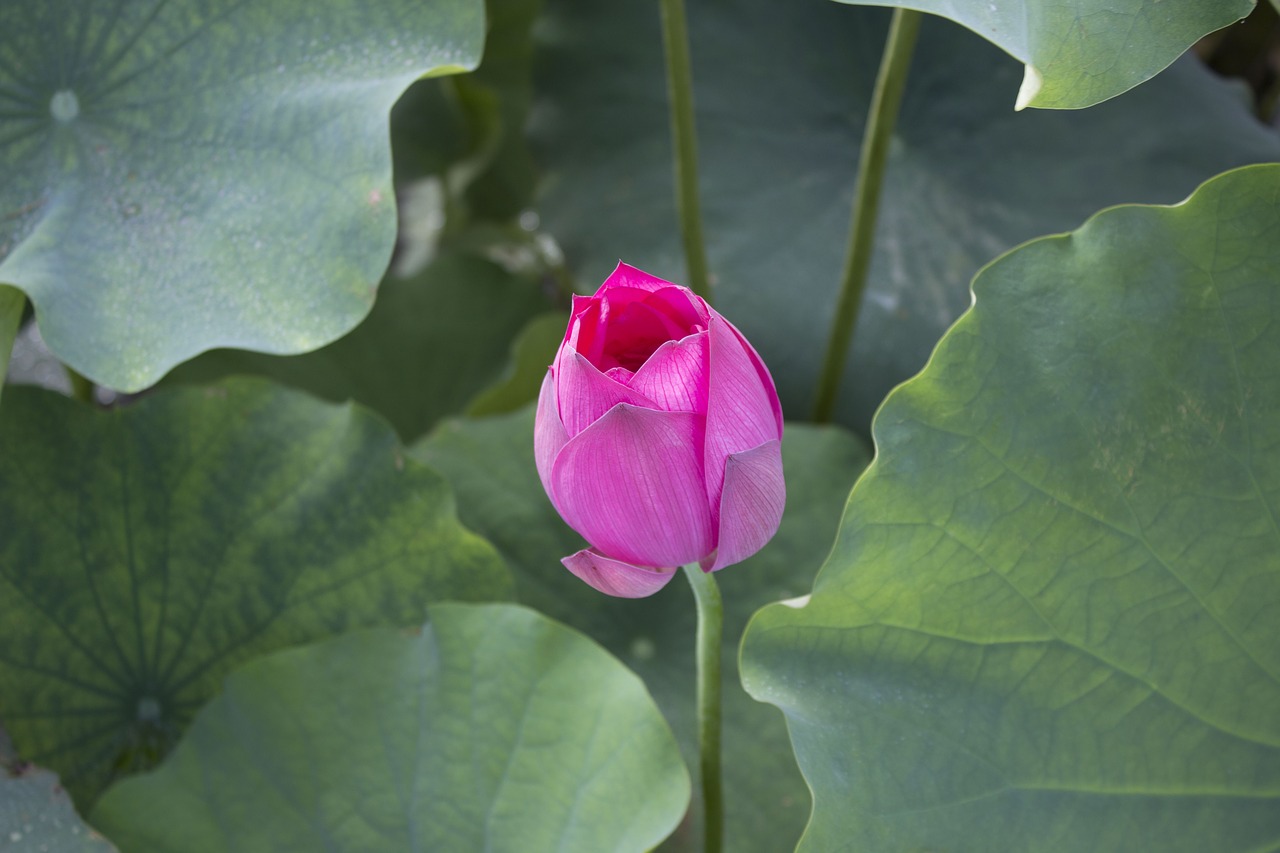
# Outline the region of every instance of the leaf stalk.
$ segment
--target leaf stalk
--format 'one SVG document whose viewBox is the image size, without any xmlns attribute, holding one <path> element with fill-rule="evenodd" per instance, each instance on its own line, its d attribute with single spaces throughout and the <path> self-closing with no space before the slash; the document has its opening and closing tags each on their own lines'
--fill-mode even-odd
<svg viewBox="0 0 1280 853">
<path fill-rule="evenodd" d="M 840 293 L 829 336 L 813 414 L 814 422 L 825 423 L 832 419 L 846 358 L 857 323 L 873 251 L 879 200 L 889 149 L 922 17 L 919 11 L 896 8 L 893 14 L 865 128 L 853 201 L 851 232 L 842 272 Z"/>
<path fill-rule="evenodd" d="M 5 381 L 11 353 L 19 330 L 26 303 L 26 297 L 23 292 L 12 287 L 0 285 L 0 391 Z"/>
<path fill-rule="evenodd" d="M 676 203 L 687 269 L 689 287 L 707 302 L 711 303 L 711 289 L 702 226 L 698 182 L 696 132 L 690 55 L 684 4 L 684 0 L 660 0 L 673 144 L 675 156 L 674 167 Z"/>
</svg>

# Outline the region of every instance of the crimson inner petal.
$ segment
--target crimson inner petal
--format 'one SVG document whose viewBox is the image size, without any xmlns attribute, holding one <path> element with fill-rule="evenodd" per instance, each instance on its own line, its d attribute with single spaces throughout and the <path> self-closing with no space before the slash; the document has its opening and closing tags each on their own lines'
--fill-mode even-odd
<svg viewBox="0 0 1280 853">
<path fill-rule="evenodd" d="M 605 371 L 618 366 L 632 372 L 638 370 L 660 345 L 669 340 L 679 340 L 683 335 L 684 330 L 679 328 L 671 318 L 642 302 L 631 302 L 609 318 L 600 362 L 596 366 Z"/>
<path fill-rule="evenodd" d="M 691 332 L 692 327 L 704 325 L 708 318 L 702 316 L 690 299 L 686 289 L 675 287 L 666 287 L 646 294 L 642 301 L 671 320 L 678 332 L 675 336 L 676 340 Z"/>
</svg>

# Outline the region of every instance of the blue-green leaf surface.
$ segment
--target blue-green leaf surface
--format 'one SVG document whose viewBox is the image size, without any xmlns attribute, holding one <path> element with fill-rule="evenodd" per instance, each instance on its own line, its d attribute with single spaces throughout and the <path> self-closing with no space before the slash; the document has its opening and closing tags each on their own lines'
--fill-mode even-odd
<svg viewBox="0 0 1280 853">
<path fill-rule="evenodd" d="M 975 31 L 1026 65 L 1023 82 L 1017 101 L 1017 107 L 1084 108 L 1120 94 L 1160 73 L 1204 35 L 1247 17 L 1257 0 L 1180 0 L 1174 4 L 1144 0 L 1074 0 L 1068 4 L 1051 0 L 836 0 L 857 5 L 898 6 L 943 16 Z"/>
<path fill-rule="evenodd" d="M 448 250 L 420 272 L 409 277 L 388 276 L 368 318 L 349 335 L 313 353 L 289 357 L 223 350 L 207 353 L 177 368 L 165 382 L 204 382 L 234 374 L 260 374 L 334 401 L 353 399 L 387 418 L 406 442 L 422 436 L 440 417 L 460 412 L 477 393 L 498 379 L 510 356 L 511 341 L 530 318 L 547 309 L 550 304 L 535 278 L 508 272 L 486 260 Z"/>
<path fill-rule="evenodd" d="M 24 766 L 11 776 L 0 767 L 0 848 L 9 853 L 116 853 L 116 848 L 85 823 L 77 813 L 68 794 L 60 785 L 56 774 L 33 766 Z"/>
<path fill-rule="evenodd" d="M 124 849 L 138 853 L 263 853 L 457 851 L 600 853 L 649 850 L 674 829 L 687 807 L 690 785 L 677 745 L 640 679 L 583 635 L 514 605 L 442 605 L 431 607 L 430 621 L 417 636 L 387 630 L 367 631 L 260 659 L 231 675 L 222 694 L 200 713 L 188 736 L 159 771 L 118 784 L 106 794 L 92 817 Z"/>
<path fill-rule="evenodd" d="M 1000 51 L 955 24 L 929 17 L 924 23 L 891 148 L 868 287 L 841 389 L 836 419 L 863 431 L 889 390 L 918 371 L 943 332 L 969 304 L 967 285 L 982 264 L 1027 239 L 1071 228 L 1104 206 L 1123 202 L 1174 203 L 1217 172 L 1251 162 L 1280 160 L 1280 137 L 1257 122 L 1237 89 L 1188 60 L 1122 97 L 1085 111 L 1011 111 L 1022 68 Z M 789 419 L 809 417 L 847 244 L 860 141 L 889 17 L 885 11 L 813 1 L 722 0 L 688 5 L 699 137 L 700 183 L 716 305 L 748 336 L 771 368 Z M 547 170 L 540 198 L 543 227 L 560 242 L 579 291 L 593 291 L 620 259 L 668 279 L 684 281 L 683 256 L 674 209 L 669 125 L 658 14 L 649 0 L 547 0 L 531 132 Z"/>
<path fill-rule="evenodd" d="M 1280 844 L 1280 371 L 1280 164 L 1226 172 L 1175 207 L 1126 206 L 1101 212 L 1072 234 L 1036 240 L 995 261 L 974 282 L 975 305 L 944 338 L 925 371 L 890 395 L 875 421 L 877 457 L 850 497 L 837 541 L 808 601 L 763 609 L 747 628 L 742 659 L 744 682 L 753 696 L 782 708 L 816 805 L 802 850 L 893 850 L 1256 853 Z"/>
<path fill-rule="evenodd" d="M 290 354 L 314 349 L 349 331 L 368 311 L 392 249 L 396 227 L 387 118 L 394 101 L 419 75 L 461 71 L 478 63 L 484 28 L 482 0 L 390 0 L 373 4 L 344 0 L 280 0 L 264 4 L 235 0 L 106 0 L 99 2 L 26 2 L 0 5 L 0 261 L 0 281 L 23 289 L 35 305 L 44 339 L 60 358 L 97 383 L 126 391 L 147 387 L 177 363 L 216 345 Z"/>
<path fill-rule="evenodd" d="M 406 456 L 388 425 L 359 408 L 329 405 L 259 380 L 236 380 L 205 388 L 158 391 L 128 408 L 103 413 L 40 388 L 10 387 L 0 416 L 0 717 L 23 758 L 56 769 L 83 807 L 114 777 L 155 764 L 234 665 L 271 650 L 367 625 L 419 623 L 428 602 L 444 599 L 483 600 L 509 596 L 510 579 L 494 549 L 457 523 L 451 491 L 438 475 Z"/>
</svg>

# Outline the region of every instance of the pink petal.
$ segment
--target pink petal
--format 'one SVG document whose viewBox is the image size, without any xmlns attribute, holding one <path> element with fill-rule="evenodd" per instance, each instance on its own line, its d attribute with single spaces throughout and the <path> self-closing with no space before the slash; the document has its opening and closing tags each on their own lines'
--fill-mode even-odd
<svg viewBox="0 0 1280 853">
<path fill-rule="evenodd" d="M 735 336 L 750 358 L 767 393 L 770 398 L 779 436 L 783 433 L 784 419 L 775 384 L 762 358 L 742 333 L 731 323 L 726 320 L 725 323 Z"/>
<path fill-rule="evenodd" d="M 679 286 L 662 287 L 645 298 L 645 303 L 649 306 L 670 318 L 677 327 L 684 330 L 677 338 L 689 333 L 696 326 L 705 329 L 710 319 L 710 309 L 703 300 L 687 288 Z"/>
<path fill-rule="evenodd" d="M 550 477 L 562 518 L 600 552 L 634 565 L 677 566 L 700 559 L 713 549 L 711 518 L 702 471 L 700 417 L 690 413 L 658 411 L 621 403 L 569 441 L 560 452 Z"/>
<path fill-rule="evenodd" d="M 540 390 L 535 419 L 534 441 L 535 461 L 538 473 L 545 491 L 559 512 L 559 506 L 551 485 L 551 474 L 556 457 L 569 438 L 561 422 L 557 411 L 552 374 L 552 370 L 548 369 Z"/>
<path fill-rule="evenodd" d="M 584 356 L 564 344 L 557 357 L 554 369 L 559 416 L 570 439 L 575 436 L 619 403 L 624 403 L 649 408 L 657 408 L 655 404 L 642 394 L 602 373 Z"/>
<path fill-rule="evenodd" d="M 708 498 L 713 509 L 713 518 L 717 524 L 726 459 L 730 455 L 752 449 L 771 440 L 780 440 L 782 433 L 780 406 L 771 380 L 757 369 L 758 357 L 731 325 L 717 314 L 711 318 L 710 331 L 707 417 L 705 449 L 705 466 Z"/>
<path fill-rule="evenodd" d="M 677 574 L 675 569 L 659 569 L 637 566 L 605 556 L 591 549 L 584 549 L 560 561 L 576 576 L 597 590 L 612 596 L 627 598 L 640 598 L 650 596 L 665 586 Z"/>
<path fill-rule="evenodd" d="M 748 558 L 761 549 L 776 534 L 785 506 L 785 486 L 781 456 L 781 441 L 774 439 L 748 451 L 731 455 L 727 460 L 720 509 L 717 555 L 710 571 L 715 571 Z"/>
<path fill-rule="evenodd" d="M 605 336 L 602 356 L 592 362 L 603 371 L 618 365 L 635 372 L 660 345 L 668 341 L 682 339 L 690 331 L 665 313 L 641 301 L 633 301 L 619 309 L 614 304 L 609 306 L 607 332 Z M 627 288 L 628 293 L 638 292 Z"/>
<path fill-rule="evenodd" d="M 671 283 L 629 265 L 620 261 L 615 269 L 606 279 L 596 293 L 599 294 L 607 288 L 624 287 L 647 291 L 654 291 L 662 287 L 675 286 Z"/>
<path fill-rule="evenodd" d="M 708 364 L 708 334 L 703 332 L 675 341 L 670 341 L 659 347 L 629 381 L 630 388 L 651 400 L 656 407 L 668 411 L 706 412 L 708 396 L 707 386 Z"/>
<path fill-rule="evenodd" d="M 603 351 L 604 335 L 601 329 L 603 307 L 600 300 L 593 297 L 586 297 L 575 294 L 572 298 L 573 302 L 571 316 L 562 345 L 562 349 L 566 344 L 593 361 L 598 360 Z"/>
</svg>

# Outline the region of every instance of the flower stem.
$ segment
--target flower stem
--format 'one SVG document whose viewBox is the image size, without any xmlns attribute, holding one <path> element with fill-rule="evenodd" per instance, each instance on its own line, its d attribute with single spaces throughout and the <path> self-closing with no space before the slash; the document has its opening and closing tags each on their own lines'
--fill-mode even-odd
<svg viewBox="0 0 1280 853">
<path fill-rule="evenodd" d="M 73 369 L 68 365 L 64 364 L 63 366 L 70 382 L 72 398 L 82 402 L 92 403 L 94 399 L 94 386 L 93 382 Z"/>
<path fill-rule="evenodd" d="M 684 0 L 660 0 L 673 142 L 675 153 L 675 178 L 676 200 L 690 287 L 695 293 L 710 303 L 711 298 L 708 268 L 702 231 L 699 195 L 691 63 L 684 6 Z"/>
<path fill-rule="evenodd" d="M 721 596 L 713 574 L 702 570 L 696 562 L 683 567 L 693 591 L 697 607 L 696 657 L 697 667 L 697 708 L 699 728 L 700 770 L 704 808 L 704 853 L 718 853 L 722 850 L 724 825 L 720 744 L 721 738 L 721 661 L 723 622 L 723 610 Z"/>
<path fill-rule="evenodd" d="M 840 295 L 830 333 L 814 411 L 814 420 L 821 423 L 831 421 L 846 357 L 857 321 L 873 250 L 879 198 L 889 147 L 923 13 L 896 7 L 893 15 L 865 129 L 854 196 L 851 232 L 843 269 Z"/>
<path fill-rule="evenodd" d="M 8 286 L 0 286 L 0 388 L 4 383 L 12 350 L 20 326 L 26 303 L 26 298 L 23 292 Z"/>
</svg>

